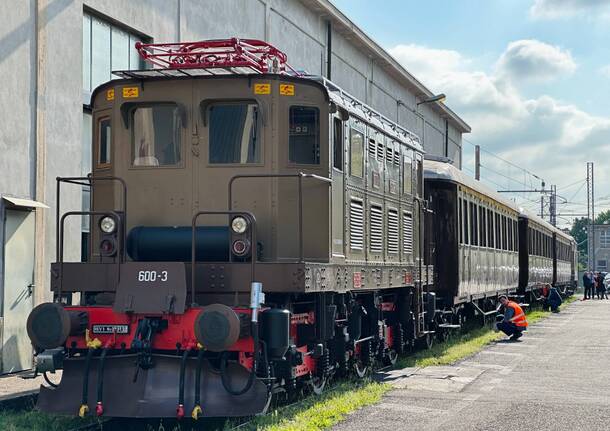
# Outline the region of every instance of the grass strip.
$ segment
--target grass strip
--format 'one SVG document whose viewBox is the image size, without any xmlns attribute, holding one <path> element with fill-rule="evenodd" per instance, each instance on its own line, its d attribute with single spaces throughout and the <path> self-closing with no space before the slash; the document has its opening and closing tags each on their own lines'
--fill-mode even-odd
<svg viewBox="0 0 610 431">
<path fill-rule="evenodd" d="M 272 431 L 311 431 L 327 429 L 344 419 L 346 415 L 365 406 L 379 402 L 384 394 L 392 388 L 389 384 L 363 380 L 365 381 L 353 381 L 341 382 L 320 396 L 316 397 L 310 396 L 298 404 L 282 407 L 265 416 L 258 417 L 249 425 L 249 429 Z"/>
<path fill-rule="evenodd" d="M 0 430 L 5 431 L 63 431 L 89 424 L 95 419 L 82 419 L 73 417 L 61 416 L 43 413 L 36 410 L 21 411 L 13 410 L 0 411 Z"/>
</svg>

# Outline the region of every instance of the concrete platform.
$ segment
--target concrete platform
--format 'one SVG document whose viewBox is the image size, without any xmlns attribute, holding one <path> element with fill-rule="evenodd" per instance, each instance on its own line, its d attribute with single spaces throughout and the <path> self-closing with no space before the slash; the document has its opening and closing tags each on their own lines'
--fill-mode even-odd
<svg viewBox="0 0 610 431">
<path fill-rule="evenodd" d="M 20 373 L 13 375 L 8 375 L 0 376 L 0 405 L 10 400 L 38 393 L 41 384 L 47 385 L 41 374 L 34 379 L 24 379 L 23 377 L 27 373 Z M 54 374 L 48 374 L 52 382 L 57 383 L 61 380 L 61 371 Z"/>
<path fill-rule="evenodd" d="M 474 356 L 451 366 L 398 370 L 389 373 L 384 379 L 396 387 L 379 404 L 362 409 L 352 414 L 334 430 L 505 430 L 527 429 L 534 430 L 610 430 L 610 373 L 608 367 L 610 356 L 610 301 L 573 302 L 561 312 L 531 326 L 520 341 L 514 343 L 496 342 Z"/>
</svg>

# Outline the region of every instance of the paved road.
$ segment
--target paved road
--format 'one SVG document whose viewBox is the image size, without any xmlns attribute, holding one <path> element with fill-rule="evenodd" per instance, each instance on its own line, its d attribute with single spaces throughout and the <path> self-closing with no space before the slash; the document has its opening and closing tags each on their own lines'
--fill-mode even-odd
<svg viewBox="0 0 610 431">
<path fill-rule="evenodd" d="M 431 367 L 394 372 L 385 378 L 396 387 L 379 404 L 362 409 L 350 415 L 346 421 L 336 426 L 333 430 L 380 430 L 387 431 L 410 430 L 551 430 L 555 431 L 610 430 L 610 301 L 576 301 L 561 312 L 531 326 L 519 343 L 494 343 L 475 356 L 449 367 Z"/>
</svg>

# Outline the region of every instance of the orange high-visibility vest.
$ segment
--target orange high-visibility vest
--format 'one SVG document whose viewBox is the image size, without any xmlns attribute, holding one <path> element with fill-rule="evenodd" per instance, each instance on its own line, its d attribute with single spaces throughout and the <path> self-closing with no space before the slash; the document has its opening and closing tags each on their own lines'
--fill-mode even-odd
<svg viewBox="0 0 610 431">
<path fill-rule="evenodd" d="M 509 300 L 505 307 L 509 307 L 514 310 L 514 314 L 510 321 L 519 327 L 527 327 L 528 324 L 523 310 L 518 303 Z"/>
</svg>

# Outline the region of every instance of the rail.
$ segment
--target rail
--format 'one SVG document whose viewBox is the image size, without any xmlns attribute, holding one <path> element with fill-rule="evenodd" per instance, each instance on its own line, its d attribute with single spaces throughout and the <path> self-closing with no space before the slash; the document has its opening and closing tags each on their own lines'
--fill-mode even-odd
<svg viewBox="0 0 610 431">
<path fill-rule="evenodd" d="M 61 303 L 61 297 L 63 285 L 63 271 L 64 231 L 65 219 L 70 216 L 81 215 L 90 215 L 110 216 L 115 220 L 117 228 L 117 232 L 121 232 L 122 226 L 122 221 L 120 215 L 114 211 L 72 211 L 62 214 L 59 224 L 58 237 L 58 249 L 59 271 L 59 280 L 57 297 Z M 120 269 L 121 259 L 120 256 L 114 261 L 117 266 L 117 285 L 120 280 Z M 122 235 L 118 235 L 118 244 L 117 249 L 121 250 L 124 244 Z"/>
<path fill-rule="evenodd" d="M 303 200 L 302 181 L 304 178 L 317 180 L 328 184 L 328 185 L 332 184 L 332 179 L 313 174 L 308 174 L 301 172 L 294 174 L 242 174 L 233 176 L 229 181 L 228 188 L 228 210 L 232 212 L 232 203 L 233 199 L 232 188 L 235 181 L 240 179 L 255 178 L 298 178 L 298 224 L 299 246 L 299 261 L 301 264 L 304 260 L 303 239 Z"/>
<path fill-rule="evenodd" d="M 191 286 L 191 304 L 193 307 L 197 306 L 195 299 L 196 287 L 195 289 L 196 273 L 196 225 L 198 217 L 205 215 L 215 215 L 240 216 L 246 218 L 249 223 L 249 227 L 251 250 L 251 282 L 255 282 L 255 266 L 257 259 L 257 255 L 258 249 L 256 241 L 256 219 L 252 213 L 245 211 L 199 211 L 193 215 L 191 229 Z M 229 262 L 233 262 L 231 246 L 231 241 L 229 241 Z M 229 221 L 229 230 L 231 230 L 230 223 Z"/>
</svg>

